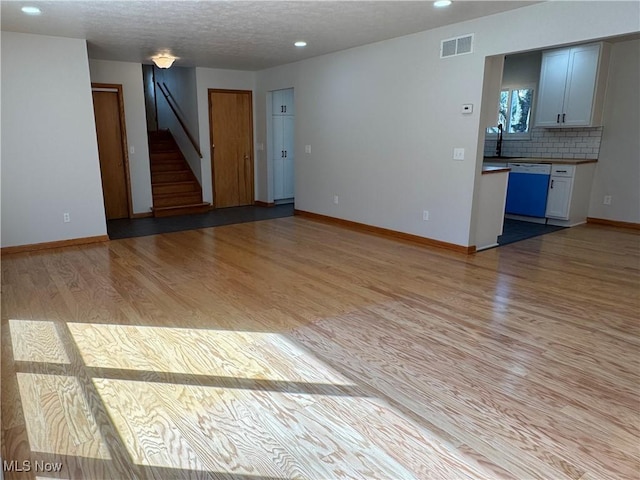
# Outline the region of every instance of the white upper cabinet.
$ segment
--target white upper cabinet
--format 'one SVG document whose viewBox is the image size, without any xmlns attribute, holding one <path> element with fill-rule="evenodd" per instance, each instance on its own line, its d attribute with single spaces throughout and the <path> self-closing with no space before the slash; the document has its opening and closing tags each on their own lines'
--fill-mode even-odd
<svg viewBox="0 0 640 480">
<path fill-rule="evenodd" d="M 293 95 L 294 89 L 290 87 L 289 89 L 277 90 L 272 92 L 272 115 L 294 115 L 294 99 Z"/>
<path fill-rule="evenodd" d="M 547 127 L 562 127 L 600 126 L 602 119 L 602 106 L 606 84 L 609 51 L 608 44 L 599 43 L 543 52 L 539 92 L 536 112 L 536 126 Z"/>
</svg>

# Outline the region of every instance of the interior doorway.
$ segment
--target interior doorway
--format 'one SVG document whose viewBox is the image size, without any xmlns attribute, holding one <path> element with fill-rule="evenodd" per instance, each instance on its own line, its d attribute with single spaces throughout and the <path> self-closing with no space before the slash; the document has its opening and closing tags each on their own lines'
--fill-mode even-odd
<svg viewBox="0 0 640 480">
<path fill-rule="evenodd" d="M 106 216 L 108 220 L 132 217 L 131 194 L 129 172 L 122 86 L 109 84 L 92 84 L 92 93 L 101 175 Z"/>
<path fill-rule="evenodd" d="M 252 96 L 252 91 L 209 89 L 209 106 L 213 200 L 214 207 L 218 208 L 249 205 L 254 205 L 254 182 Z"/>
</svg>

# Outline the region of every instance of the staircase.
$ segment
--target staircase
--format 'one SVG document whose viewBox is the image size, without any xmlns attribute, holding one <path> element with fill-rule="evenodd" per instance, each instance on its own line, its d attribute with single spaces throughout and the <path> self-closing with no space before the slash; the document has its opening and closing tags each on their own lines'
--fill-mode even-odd
<svg viewBox="0 0 640 480">
<path fill-rule="evenodd" d="M 153 200 L 153 215 L 157 217 L 203 213 L 209 210 L 210 204 L 202 202 L 202 189 L 171 134 L 167 129 L 148 133 L 151 171 L 151 177 Z"/>
</svg>

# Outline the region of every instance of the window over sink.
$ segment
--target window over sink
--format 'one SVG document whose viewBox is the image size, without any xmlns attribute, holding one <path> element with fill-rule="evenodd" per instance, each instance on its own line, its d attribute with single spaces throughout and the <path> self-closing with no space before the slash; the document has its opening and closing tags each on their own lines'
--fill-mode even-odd
<svg viewBox="0 0 640 480">
<path fill-rule="evenodd" d="M 496 126 L 487 128 L 487 134 L 493 134 L 497 135 L 499 131 L 498 125 L 502 125 L 504 139 L 529 139 L 532 126 L 535 85 L 529 85 L 525 85 L 503 86 L 500 93 L 498 109 L 496 121 Z"/>
</svg>

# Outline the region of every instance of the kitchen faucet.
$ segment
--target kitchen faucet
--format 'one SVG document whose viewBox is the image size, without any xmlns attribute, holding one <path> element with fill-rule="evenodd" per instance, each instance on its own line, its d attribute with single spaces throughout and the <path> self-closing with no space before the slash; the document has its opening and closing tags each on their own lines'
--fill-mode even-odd
<svg viewBox="0 0 640 480">
<path fill-rule="evenodd" d="M 496 147 L 496 154 L 497 158 L 502 156 L 502 151 L 503 131 L 503 127 L 501 123 L 497 124 L 498 131 Z"/>
</svg>

